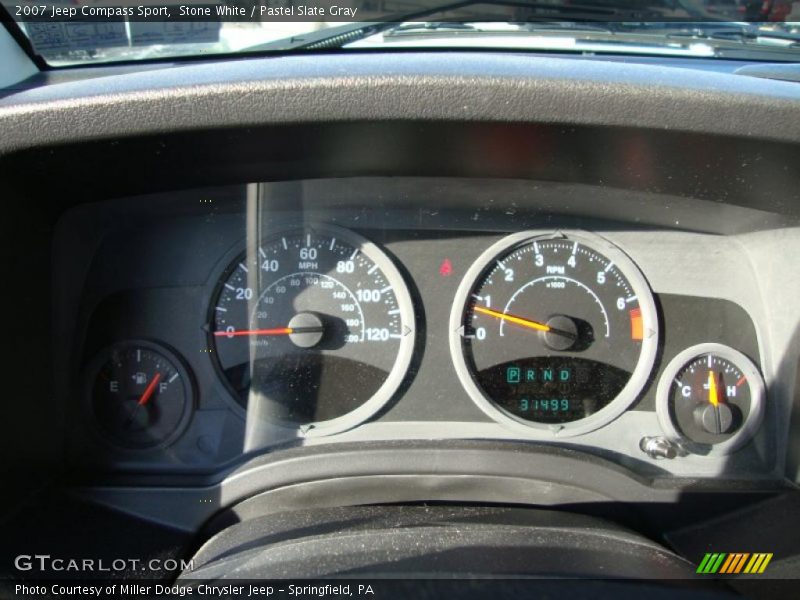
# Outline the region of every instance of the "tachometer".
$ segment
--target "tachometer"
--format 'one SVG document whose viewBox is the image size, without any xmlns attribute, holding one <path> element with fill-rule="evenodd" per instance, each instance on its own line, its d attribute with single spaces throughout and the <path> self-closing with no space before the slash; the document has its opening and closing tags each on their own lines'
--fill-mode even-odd
<svg viewBox="0 0 800 600">
<path fill-rule="evenodd" d="M 376 245 L 345 229 L 326 225 L 276 232 L 236 259 L 225 272 L 212 306 L 210 332 L 217 363 L 233 394 L 242 407 L 258 401 L 260 414 L 277 423 L 298 426 L 306 435 L 331 433 L 349 428 L 374 414 L 396 392 L 410 363 L 414 340 L 414 313 L 409 291 L 395 265 Z"/>
<path fill-rule="evenodd" d="M 641 392 L 654 363 L 658 337 L 658 320 L 651 292 L 639 270 L 621 250 L 598 236 L 575 232 L 543 235 L 527 232 L 509 236 L 488 249 L 469 270 L 458 291 L 451 318 L 451 350 L 457 372 L 474 401 L 494 419 L 528 433 L 539 431 L 563 436 L 584 433 L 597 428 L 619 416 Z"/>
</svg>

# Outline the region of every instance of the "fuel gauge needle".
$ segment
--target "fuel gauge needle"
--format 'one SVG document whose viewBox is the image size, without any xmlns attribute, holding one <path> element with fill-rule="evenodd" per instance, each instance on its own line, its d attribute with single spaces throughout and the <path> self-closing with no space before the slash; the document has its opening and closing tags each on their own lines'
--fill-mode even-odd
<svg viewBox="0 0 800 600">
<path fill-rule="evenodd" d="M 161 373 L 156 373 L 150 383 L 144 391 L 138 402 L 138 406 L 145 406 L 152 396 L 161 378 Z"/>
</svg>

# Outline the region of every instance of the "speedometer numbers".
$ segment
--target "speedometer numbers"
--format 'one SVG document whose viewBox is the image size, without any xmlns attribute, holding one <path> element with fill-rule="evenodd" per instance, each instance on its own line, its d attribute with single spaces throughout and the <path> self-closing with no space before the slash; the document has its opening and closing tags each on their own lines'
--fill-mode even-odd
<svg viewBox="0 0 800 600">
<path fill-rule="evenodd" d="M 409 365 L 414 343 L 414 317 L 411 299 L 402 277 L 388 257 L 373 244 L 351 232 L 327 225 L 279 232 L 263 240 L 250 254 L 238 257 L 225 272 L 211 310 L 210 333 L 218 365 L 235 399 L 245 409 L 249 402 L 259 401 L 261 414 L 278 423 L 301 428 L 306 434 L 342 431 L 363 421 L 383 406 L 396 391 Z"/>
<path fill-rule="evenodd" d="M 470 396 L 493 419 L 530 434 L 571 436 L 594 430 L 620 415 L 640 394 L 654 363 L 658 338 L 658 322 L 651 292 L 641 273 L 622 251 L 600 237 L 582 233 L 561 233 L 544 236 L 528 232 L 509 236 L 488 249 L 470 269 L 459 289 L 451 320 L 451 348 L 455 366 Z"/>
</svg>

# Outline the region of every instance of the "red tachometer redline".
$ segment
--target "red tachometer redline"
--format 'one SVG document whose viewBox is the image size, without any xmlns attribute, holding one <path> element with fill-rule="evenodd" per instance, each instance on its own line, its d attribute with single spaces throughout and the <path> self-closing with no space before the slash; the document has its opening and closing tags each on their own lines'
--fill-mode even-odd
<svg viewBox="0 0 800 600">
<path fill-rule="evenodd" d="M 631 328 L 631 339 L 635 341 L 639 341 L 643 340 L 643 322 L 641 308 L 637 307 L 629 311 Z"/>
</svg>

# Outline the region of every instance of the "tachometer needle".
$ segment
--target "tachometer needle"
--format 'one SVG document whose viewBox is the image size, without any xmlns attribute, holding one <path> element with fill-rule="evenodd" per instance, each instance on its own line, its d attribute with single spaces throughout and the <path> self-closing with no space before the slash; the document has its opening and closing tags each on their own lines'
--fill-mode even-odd
<svg viewBox="0 0 800 600">
<path fill-rule="evenodd" d="M 547 325 L 531 320 L 497 311 L 481 306 L 476 305 L 473 309 L 477 312 L 484 314 L 519 325 L 536 330 L 546 332 L 551 331 L 551 327 Z"/>
<path fill-rule="evenodd" d="M 145 405 L 151 398 L 161 378 L 161 373 L 156 373 L 150 383 L 144 391 L 138 402 L 138 405 L 141 406 Z"/>
<path fill-rule="evenodd" d="M 538 331 L 559 335 L 574 340 L 578 338 L 574 333 L 560 329 L 532 320 L 501 312 L 485 307 L 476 305 L 473 309 L 477 312 L 503 320 L 524 327 Z"/>
</svg>

